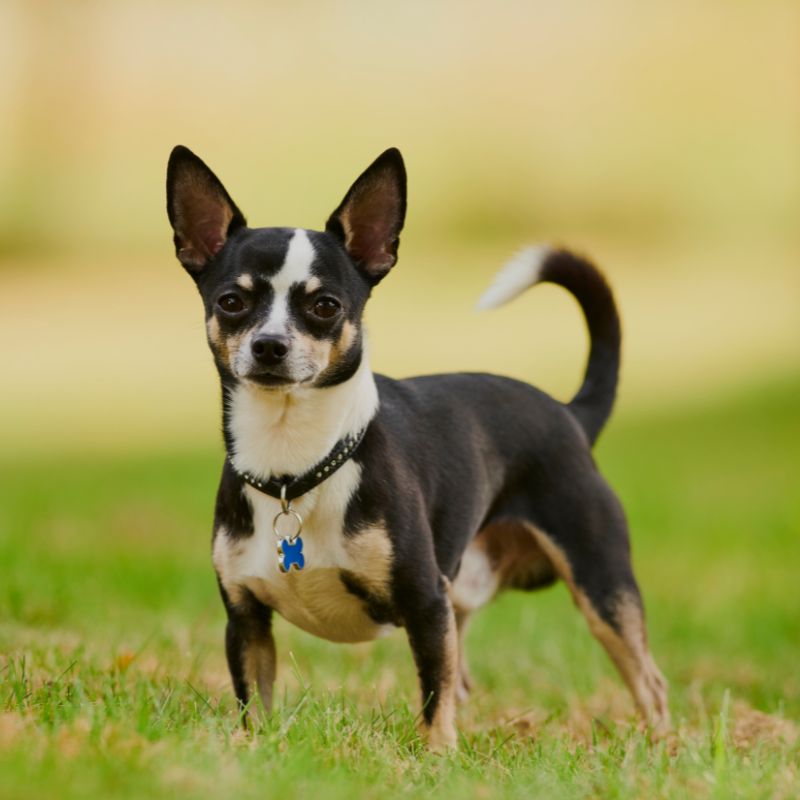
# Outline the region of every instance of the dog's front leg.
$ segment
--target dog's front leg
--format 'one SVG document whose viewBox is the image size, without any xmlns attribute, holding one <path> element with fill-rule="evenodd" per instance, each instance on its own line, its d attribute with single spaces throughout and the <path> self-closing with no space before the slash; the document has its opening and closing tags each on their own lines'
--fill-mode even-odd
<svg viewBox="0 0 800 800">
<path fill-rule="evenodd" d="M 242 713 L 242 721 L 245 727 L 259 709 L 251 700 L 252 687 L 256 686 L 265 714 L 271 710 L 273 689 L 276 673 L 276 651 L 271 627 L 272 609 L 260 603 L 248 592 L 244 592 L 240 602 L 232 603 L 226 591 L 220 588 L 228 616 L 225 640 L 227 660 L 235 693 Z"/>
<path fill-rule="evenodd" d="M 458 644 L 454 612 L 445 585 L 444 579 L 439 576 L 433 589 L 426 591 L 414 586 L 405 596 L 404 607 L 404 621 L 419 676 L 423 707 L 422 716 L 424 733 L 431 751 L 442 752 L 456 747 L 455 709 L 458 674 Z"/>
</svg>

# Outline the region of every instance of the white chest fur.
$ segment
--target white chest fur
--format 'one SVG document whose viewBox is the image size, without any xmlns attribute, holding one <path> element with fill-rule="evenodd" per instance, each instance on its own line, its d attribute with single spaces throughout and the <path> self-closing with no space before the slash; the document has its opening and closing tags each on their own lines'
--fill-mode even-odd
<svg viewBox="0 0 800 800">
<path fill-rule="evenodd" d="M 381 525 L 345 536 L 344 521 L 348 504 L 361 479 L 361 466 L 350 460 L 329 478 L 291 504 L 303 519 L 302 539 L 305 568 L 284 573 L 278 567 L 277 541 L 272 525 L 281 503 L 249 486 L 244 486 L 253 511 L 254 535 L 234 538 L 224 529 L 219 530 L 214 541 L 214 566 L 233 603 L 247 590 L 298 627 L 323 638 L 341 642 L 367 641 L 392 629 L 378 624 L 368 615 L 363 600 L 350 593 L 341 579 L 345 571 L 367 591 L 382 599 L 387 597 L 392 556 L 391 541 Z M 301 475 L 323 459 L 338 439 L 361 432 L 378 408 L 378 393 L 365 356 L 355 375 L 346 382 L 324 389 L 300 389 L 286 396 L 241 384 L 229 398 L 230 423 L 234 441 L 232 457 L 237 470 L 258 475 Z"/>
<path fill-rule="evenodd" d="M 367 614 L 363 600 L 350 593 L 341 579 L 345 570 L 366 590 L 380 598 L 387 597 L 392 553 L 391 542 L 381 525 L 345 536 L 344 521 L 348 504 L 361 479 L 361 467 L 351 460 L 316 488 L 294 501 L 293 507 L 303 518 L 302 538 L 305 568 L 282 573 L 278 565 L 277 538 L 273 531 L 273 519 L 280 510 L 280 502 L 251 487 L 244 487 L 253 510 L 254 535 L 234 538 L 224 528 L 216 533 L 213 558 L 220 580 L 234 603 L 245 588 L 298 627 L 332 641 L 353 642 L 374 639 L 392 628 L 379 625 Z M 289 397 L 240 386 L 230 398 L 231 426 L 234 438 L 233 459 L 237 469 L 260 475 L 302 473 L 320 461 L 338 439 L 361 431 L 375 413 L 378 400 L 374 380 L 365 359 L 356 374 L 345 383 L 323 390 L 306 390 Z"/>
<path fill-rule="evenodd" d="M 277 540 L 272 528 L 273 519 L 280 509 L 279 502 L 248 486 L 246 490 L 254 511 L 254 535 L 243 538 L 231 538 L 224 529 L 217 532 L 214 548 L 214 563 L 223 585 L 235 603 L 245 588 L 289 621 L 312 634 L 337 642 L 354 642 L 371 640 L 390 631 L 393 626 L 379 625 L 368 615 L 363 601 L 348 591 L 342 580 L 342 571 L 347 571 L 368 591 L 381 598 L 387 595 L 392 550 L 390 541 L 384 529 L 379 527 L 365 529 L 351 536 L 344 535 L 343 524 L 347 501 L 360 476 L 360 467 L 351 461 L 322 485 L 297 501 L 294 506 L 304 519 L 302 538 L 306 567 L 300 571 L 281 572 L 278 565 Z"/>
</svg>

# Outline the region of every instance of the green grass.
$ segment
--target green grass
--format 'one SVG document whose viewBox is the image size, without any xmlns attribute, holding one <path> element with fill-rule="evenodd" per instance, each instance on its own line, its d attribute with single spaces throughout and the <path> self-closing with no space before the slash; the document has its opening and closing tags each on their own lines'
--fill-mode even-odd
<svg viewBox="0 0 800 800">
<path fill-rule="evenodd" d="M 210 567 L 209 528 L 219 453 L 215 448 L 131 458 L 61 456 L 22 463 L 8 455 L 0 467 L 0 796 L 4 798 L 169 796 L 194 797 L 478 797 L 796 797 L 800 756 L 800 594 L 797 590 L 800 513 L 800 377 L 688 411 L 614 421 L 602 440 L 597 459 L 624 499 L 633 530 L 634 557 L 647 601 L 652 647 L 671 684 L 675 734 L 651 745 L 638 729 L 627 694 L 560 586 L 534 595 L 507 595 L 477 618 L 467 641 L 478 689 L 460 715 L 460 752 L 440 758 L 423 752 L 415 731 L 417 709 L 414 671 L 402 632 L 373 645 L 338 646 L 314 639 L 280 621 L 277 628 L 280 666 L 277 711 L 257 736 L 240 732 L 222 655 L 223 616 Z"/>
</svg>

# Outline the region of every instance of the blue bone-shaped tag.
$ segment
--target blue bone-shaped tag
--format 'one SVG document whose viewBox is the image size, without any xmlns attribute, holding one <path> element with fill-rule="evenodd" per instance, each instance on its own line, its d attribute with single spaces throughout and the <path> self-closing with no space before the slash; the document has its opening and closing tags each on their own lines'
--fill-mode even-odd
<svg viewBox="0 0 800 800">
<path fill-rule="evenodd" d="M 278 543 L 279 567 L 281 571 L 285 573 L 290 571 L 293 566 L 298 571 L 303 569 L 305 565 L 305 560 L 302 549 L 303 545 L 302 538 L 298 535 L 293 542 L 287 539 L 283 539 Z"/>
</svg>

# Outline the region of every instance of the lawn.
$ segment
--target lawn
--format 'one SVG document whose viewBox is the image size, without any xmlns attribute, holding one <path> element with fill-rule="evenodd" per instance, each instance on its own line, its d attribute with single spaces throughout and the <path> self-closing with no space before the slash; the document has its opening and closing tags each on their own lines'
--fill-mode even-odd
<svg viewBox="0 0 800 800">
<path fill-rule="evenodd" d="M 800 561 L 800 375 L 688 408 L 613 420 L 598 449 L 598 461 L 626 503 L 633 533 L 634 557 L 646 599 L 653 651 L 670 681 L 675 732 L 664 741 L 650 744 L 635 723 L 630 699 L 561 585 L 534 595 L 509 594 L 475 620 L 468 643 L 477 689 L 459 717 L 461 739 L 458 754 L 441 758 L 422 751 L 415 729 L 417 702 L 413 665 L 402 632 L 373 645 L 344 646 L 318 641 L 280 621 L 276 627 L 280 667 L 277 708 L 270 722 L 254 736 L 240 731 L 222 654 L 223 615 L 209 561 L 210 521 L 220 453 L 217 447 L 137 456 L 54 456 L 22 462 L 7 452 L 0 468 L 0 794 L 4 799 L 169 796 L 200 797 L 527 797 L 797 797 L 800 792 L 800 592 L 797 587 Z"/>
</svg>

